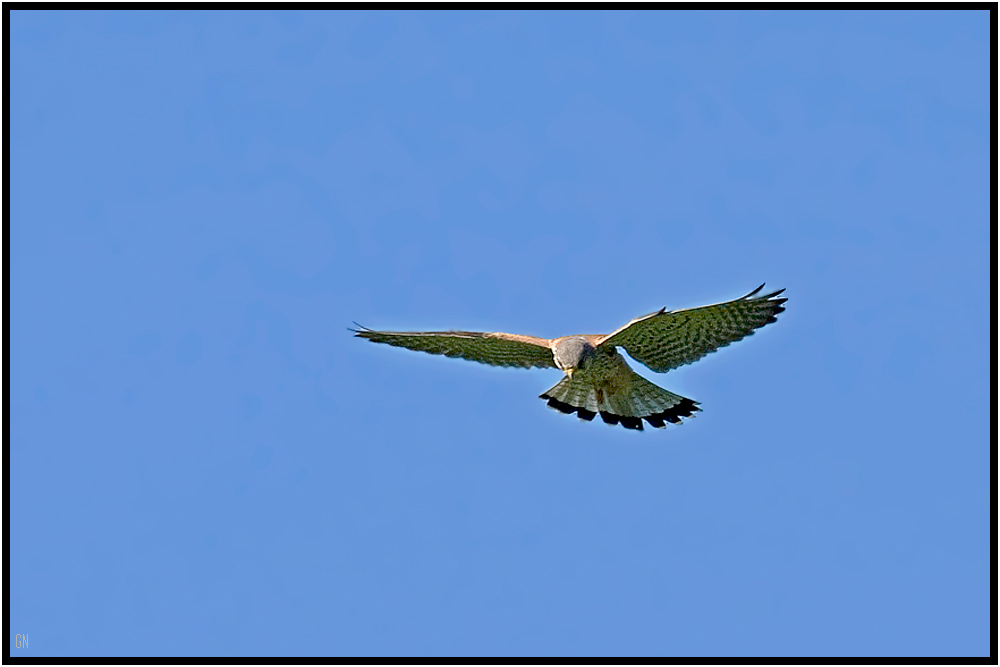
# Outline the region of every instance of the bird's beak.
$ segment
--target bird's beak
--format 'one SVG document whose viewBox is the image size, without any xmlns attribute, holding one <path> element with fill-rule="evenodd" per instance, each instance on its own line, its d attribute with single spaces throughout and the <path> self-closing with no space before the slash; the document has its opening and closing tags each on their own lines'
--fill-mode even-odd
<svg viewBox="0 0 1000 667">
<path fill-rule="evenodd" d="M 570 368 L 572 369 L 568 369 L 565 371 L 568 376 L 571 378 L 575 370 L 575 369 Z"/>
</svg>

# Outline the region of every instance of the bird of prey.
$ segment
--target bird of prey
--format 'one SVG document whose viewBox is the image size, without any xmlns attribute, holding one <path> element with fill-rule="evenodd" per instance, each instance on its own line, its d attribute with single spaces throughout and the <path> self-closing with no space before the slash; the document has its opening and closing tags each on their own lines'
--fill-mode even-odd
<svg viewBox="0 0 1000 667">
<path fill-rule="evenodd" d="M 608 335 L 574 335 L 548 339 L 516 334 L 457 331 L 427 332 L 384 332 L 361 327 L 351 330 L 357 336 L 376 342 L 499 366 L 527 368 L 557 368 L 565 372 L 565 378 L 540 396 L 550 407 L 567 414 L 576 413 L 581 420 L 591 421 L 599 413 L 605 423 L 643 431 L 643 420 L 657 428 L 665 428 L 665 422 L 678 423 L 700 409 L 697 402 L 662 389 L 634 372 L 616 349 L 620 346 L 634 359 L 656 372 L 662 373 L 693 362 L 718 349 L 754 333 L 756 329 L 775 321 L 787 299 L 778 297 L 784 290 L 758 296 L 762 286 L 738 299 L 697 308 L 669 311 L 664 308 L 633 320 Z"/>
</svg>

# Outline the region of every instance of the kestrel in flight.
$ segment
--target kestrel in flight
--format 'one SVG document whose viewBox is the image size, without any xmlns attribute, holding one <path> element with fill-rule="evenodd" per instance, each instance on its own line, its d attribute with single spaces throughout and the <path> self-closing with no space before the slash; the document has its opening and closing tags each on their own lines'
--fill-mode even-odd
<svg viewBox="0 0 1000 667">
<path fill-rule="evenodd" d="M 628 429 L 643 430 L 643 419 L 655 428 L 665 428 L 665 422 L 678 423 L 700 409 L 697 402 L 662 389 L 635 373 L 616 349 L 619 345 L 634 359 L 656 372 L 662 373 L 695 361 L 708 354 L 754 333 L 756 329 L 775 321 L 787 298 L 777 298 L 784 290 L 758 296 L 762 286 L 748 294 L 732 301 L 695 308 L 673 311 L 661 310 L 635 319 L 612 333 L 604 335 L 574 335 L 550 339 L 515 334 L 456 331 L 434 332 L 382 332 L 361 327 L 353 331 L 357 336 L 376 342 L 493 365 L 526 368 L 558 368 L 567 374 L 562 380 L 540 396 L 549 406 L 566 414 L 576 413 L 581 420 L 591 421 L 598 413 L 607 424 L 619 424 Z"/>
</svg>

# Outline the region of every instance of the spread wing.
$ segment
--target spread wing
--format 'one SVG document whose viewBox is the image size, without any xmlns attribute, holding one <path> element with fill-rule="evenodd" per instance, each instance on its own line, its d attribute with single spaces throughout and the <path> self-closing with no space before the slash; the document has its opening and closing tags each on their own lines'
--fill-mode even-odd
<svg viewBox="0 0 1000 667">
<path fill-rule="evenodd" d="M 606 337 L 599 344 L 603 346 L 621 346 L 635 359 L 656 372 L 664 372 L 695 361 L 718 349 L 752 334 L 754 330 L 776 320 L 776 315 L 784 310 L 785 298 L 775 298 L 785 290 L 780 290 L 766 295 L 754 297 L 764 286 L 757 289 L 741 298 L 727 302 L 690 309 L 671 311 L 665 309 L 636 319 Z"/>
<path fill-rule="evenodd" d="M 378 343 L 383 343 L 413 350 L 456 357 L 491 365 L 528 368 L 537 367 L 542 368 L 555 367 L 552 351 L 547 339 L 504 333 L 491 333 L 456 331 L 436 332 L 385 332 L 368 329 L 359 326 L 357 330 L 352 329 L 356 336 Z"/>
</svg>

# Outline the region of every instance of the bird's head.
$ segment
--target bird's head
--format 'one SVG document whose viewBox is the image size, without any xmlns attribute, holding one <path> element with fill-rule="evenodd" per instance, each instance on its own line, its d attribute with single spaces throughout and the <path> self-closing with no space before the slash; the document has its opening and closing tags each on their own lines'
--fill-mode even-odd
<svg viewBox="0 0 1000 667">
<path fill-rule="evenodd" d="M 556 344 L 553 353 L 556 366 L 571 376 L 574 371 L 583 367 L 589 357 L 595 349 L 586 338 L 579 336 L 572 336 L 561 340 Z"/>
</svg>

